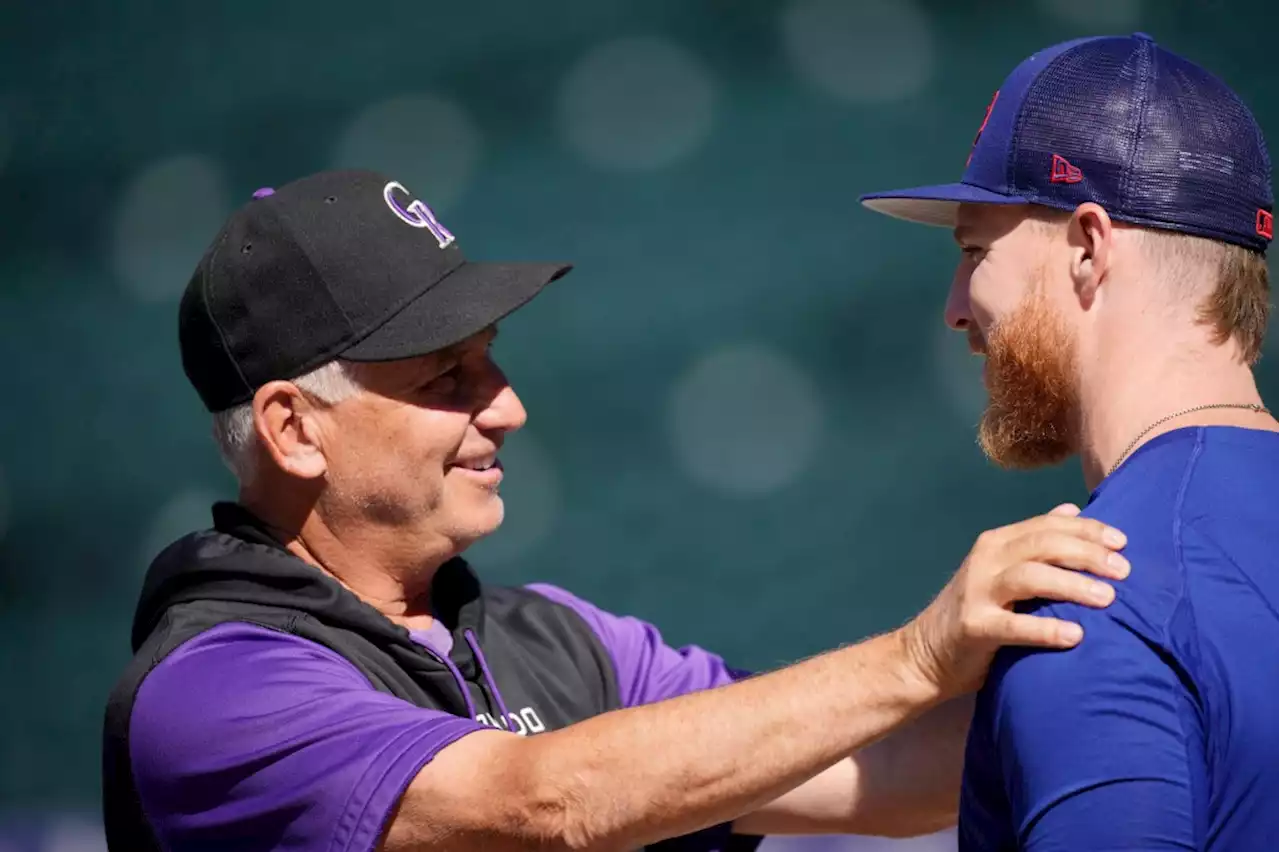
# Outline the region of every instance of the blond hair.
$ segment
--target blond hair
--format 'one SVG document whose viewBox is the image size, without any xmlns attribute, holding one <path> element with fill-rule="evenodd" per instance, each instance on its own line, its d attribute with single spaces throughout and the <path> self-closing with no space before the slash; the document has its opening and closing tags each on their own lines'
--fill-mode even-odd
<svg viewBox="0 0 1280 852">
<path fill-rule="evenodd" d="M 1196 312 L 1198 321 L 1212 329 L 1212 341 L 1218 346 L 1234 340 L 1242 361 L 1252 367 L 1260 358 L 1270 315 L 1269 268 L 1264 254 L 1230 243 L 1158 228 L 1132 226 L 1115 219 L 1117 225 L 1130 228 L 1141 237 L 1141 244 L 1147 259 L 1160 277 L 1186 296 L 1202 298 Z M 1048 227 L 1061 226 L 1070 219 L 1070 212 L 1033 204 L 1029 218 Z M 1211 284 L 1208 293 L 1204 293 L 1206 284 Z"/>
<path fill-rule="evenodd" d="M 1240 246 L 1211 239 L 1168 231 L 1147 229 L 1142 232 L 1145 253 L 1174 286 L 1185 285 L 1187 294 L 1201 297 L 1196 310 L 1198 322 L 1211 328 L 1213 342 L 1218 346 L 1234 340 L 1242 362 L 1254 365 L 1261 355 L 1270 313 L 1269 292 L 1269 270 L 1264 254 Z"/>
</svg>

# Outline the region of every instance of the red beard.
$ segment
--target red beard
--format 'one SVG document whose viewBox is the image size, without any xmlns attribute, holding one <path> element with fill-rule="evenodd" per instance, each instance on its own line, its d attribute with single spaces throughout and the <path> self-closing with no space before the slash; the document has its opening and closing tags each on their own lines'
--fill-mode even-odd
<svg viewBox="0 0 1280 852">
<path fill-rule="evenodd" d="M 1035 286 L 1011 316 L 995 326 L 986 344 L 987 360 L 986 381 L 990 400 L 978 427 L 979 444 L 989 459 L 1005 469 L 1029 469 L 1056 464 L 1070 457 L 1077 451 L 1079 402 L 1076 387 L 1076 349 L 1061 320 L 1039 286 Z"/>
</svg>

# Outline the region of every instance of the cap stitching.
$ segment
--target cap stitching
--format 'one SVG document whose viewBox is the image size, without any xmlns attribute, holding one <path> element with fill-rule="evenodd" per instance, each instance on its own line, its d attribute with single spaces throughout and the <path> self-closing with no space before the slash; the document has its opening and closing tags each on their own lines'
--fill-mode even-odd
<svg viewBox="0 0 1280 852">
<path fill-rule="evenodd" d="M 351 319 L 343 306 L 334 298 L 327 279 L 320 275 L 307 245 L 299 232 L 285 223 L 277 213 L 275 217 L 277 224 L 287 231 L 289 237 L 301 253 L 315 274 L 323 283 L 332 303 L 342 315 L 349 329 L 353 326 Z M 280 379 L 287 380 L 303 375 L 312 369 L 326 363 L 334 357 L 335 352 L 341 352 L 343 348 L 353 345 L 350 339 L 340 342 L 296 366 L 289 369 Z M 239 365 L 232 359 L 244 386 L 242 393 L 236 397 L 232 405 L 240 404 L 252 398 L 255 390 L 240 371 Z"/>
<path fill-rule="evenodd" d="M 1024 187 L 1015 182 L 1016 169 L 1022 136 L 1022 131 L 1027 119 L 1027 105 L 1037 87 L 1041 85 L 1044 78 L 1050 71 L 1088 43 L 1087 41 L 1061 52 L 1046 64 L 1028 85 L 1019 104 L 1012 135 L 1011 147 L 1006 165 L 1006 176 L 1005 183 L 1012 189 L 1011 196 L 1035 191 L 1031 186 Z"/>
<path fill-rule="evenodd" d="M 1123 210 L 1129 210 L 1131 206 L 1129 194 L 1136 160 L 1141 142 L 1150 87 L 1150 74 L 1154 53 L 1154 43 L 1140 39 L 1141 50 L 1140 57 L 1141 66 L 1138 85 L 1137 124 L 1133 131 L 1130 154 L 1121 179 L 1118 202 Z"/>
<path fill-rule="evenodd" d="M 448 269 L 434 281 L 430 281 L 404 298 L 392 308 L 384 318 L 369 328 L 358 334 L 354 334 L 342 346 L 346 348 L 360 342 L 387 323 L 428 290 L 467 261 L 461 256 L 457 263 Z M 294 231 L 291 227 L 290 232 L 296 244 L 320 279 L 334 304 L 342 314 L 349 327 L 354 331 L 354 323 L 345 308 L 333 296 L 328 277 L 321 275 L 313 259 L 309 244 L 304 234 Z"/>
<path fill-rule="evenodd" d="M 468 262 L 465 257 L 460 257 L 457 263 L 449 268 L 434 281 L 430 282 L 401 301 L 381 320 L 348 342 L 347 347 L 353 346 L 361 342 L 388 323 L 406 309 L 411 304 Z"/>
<path fill-rule="evenodd" d="M 201 283 L 201 291 L 203 307 L 210 323 L 216 332 L 223 350 L 234 369 L 243 386 L 243 391 L 252 396 L 253 390 L 244 374 L 239 363 L 227 341 L 224 331 L 211 310 L 209 290 L 211 277 L 210 270 L 217 256 L 229 240 L 231 231 L 227 229 L 223 233 L 211 252 L 205 264 L 205 274 Z M 233 401 L 232 406 L 240 403 Z"/>
<path fill-rule="evenodd" d="M 1252 131 L 1262 157 L 1264 169 L 1262 175 L 1267 184 L 1268 204 L 1272 203 L 1271 195 L 1273 191 L 1271 179 L 1272 165 L 1271 154 L 1266 143 L 1266 138 L 1256 117 L 1245 102 L 1223 77 L 1206 68 L 1195 66 L 1198 72 L 1219 86 L 1225 96 L 1231 99 L 1245 114 L 1251 118 Z M 1177 57 L 1186 62 L 1185 58 Z"/>
<path fill-rule="evenodd" d="M 302 254 L 312 271 L 323 284 L 332 303 L 342 315 L 350 330 L 353 326 L 351 318 L 345 308 L 335 299 L 327 277 L 321 275 L 310 250 L 310 246 L 305 238 L 305 234 L 284 221 L 281 217 L 277 216 L 277 221 L 287 232 L 289 237 Z"/>
</svg>

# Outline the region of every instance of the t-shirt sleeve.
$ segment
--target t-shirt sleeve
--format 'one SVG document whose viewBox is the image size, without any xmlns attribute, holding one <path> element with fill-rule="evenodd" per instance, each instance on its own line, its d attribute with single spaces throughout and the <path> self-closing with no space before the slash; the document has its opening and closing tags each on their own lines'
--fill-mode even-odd
<svg viewBox="0 0 1280 852">
<path fill-rule="evenodd" d="M 1034 612 L 1075 621 L 1085 628 L 1085 640 L 1069 652 L 1010 649 L 998 654 L 975 717 L 978 737 L 995 751 L 985 759 L 1001 780 L 1018 848 L 1032 852 L 1056 850 L 1198 850 L 1190 750 L 1200 733 L 1177 675 L 1150 643 L 1105 612 L 1072 605 L 1044 604 Z M 975 775 L 966 770 L 966 787 L 975 781 Z"/>
<path fill-rule="evenodd" d="M 749 672 L 728 666 L 720 656 L 694 645 L 674 648 L 666 644 L 655 626 L 637 618 L 611 614 L 559 587 L 543 584 L 531 584 L 529 589 L 570 608 L 587 622 L 607 650 L 614 664 L 621 702 L 627 708 L 724 685 L 749 676 Z"/>
<path fill-rule="evenodd" d="M 364 852 L 377 844 L 389 814 L 412 779 L 441 749 L 472 731 L 485 729 L 475 721 L 415 706 L 375 690 L 353 665 L 327 648 L 299 637 L 248 624 L 224 624 L 198 635 L 172 652 L 144 679 L 136 696 L 130 721 L 130 760 L 142 808 L 166 849 L 235 849 L 318 848 Z"/>
</svg>

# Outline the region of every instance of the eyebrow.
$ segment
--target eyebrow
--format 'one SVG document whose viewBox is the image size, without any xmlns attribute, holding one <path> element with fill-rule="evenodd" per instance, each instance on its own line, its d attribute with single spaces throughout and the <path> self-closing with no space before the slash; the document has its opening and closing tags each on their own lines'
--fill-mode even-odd
<svg viewBox="0 0 1280 852">
<path fill-rule="evenodd" d="M 957 226 L 953 231 L 953 238 L 956 243 L 962 245 L 972 236 L 974 229 L 968 226 Z"/>
</svg>

